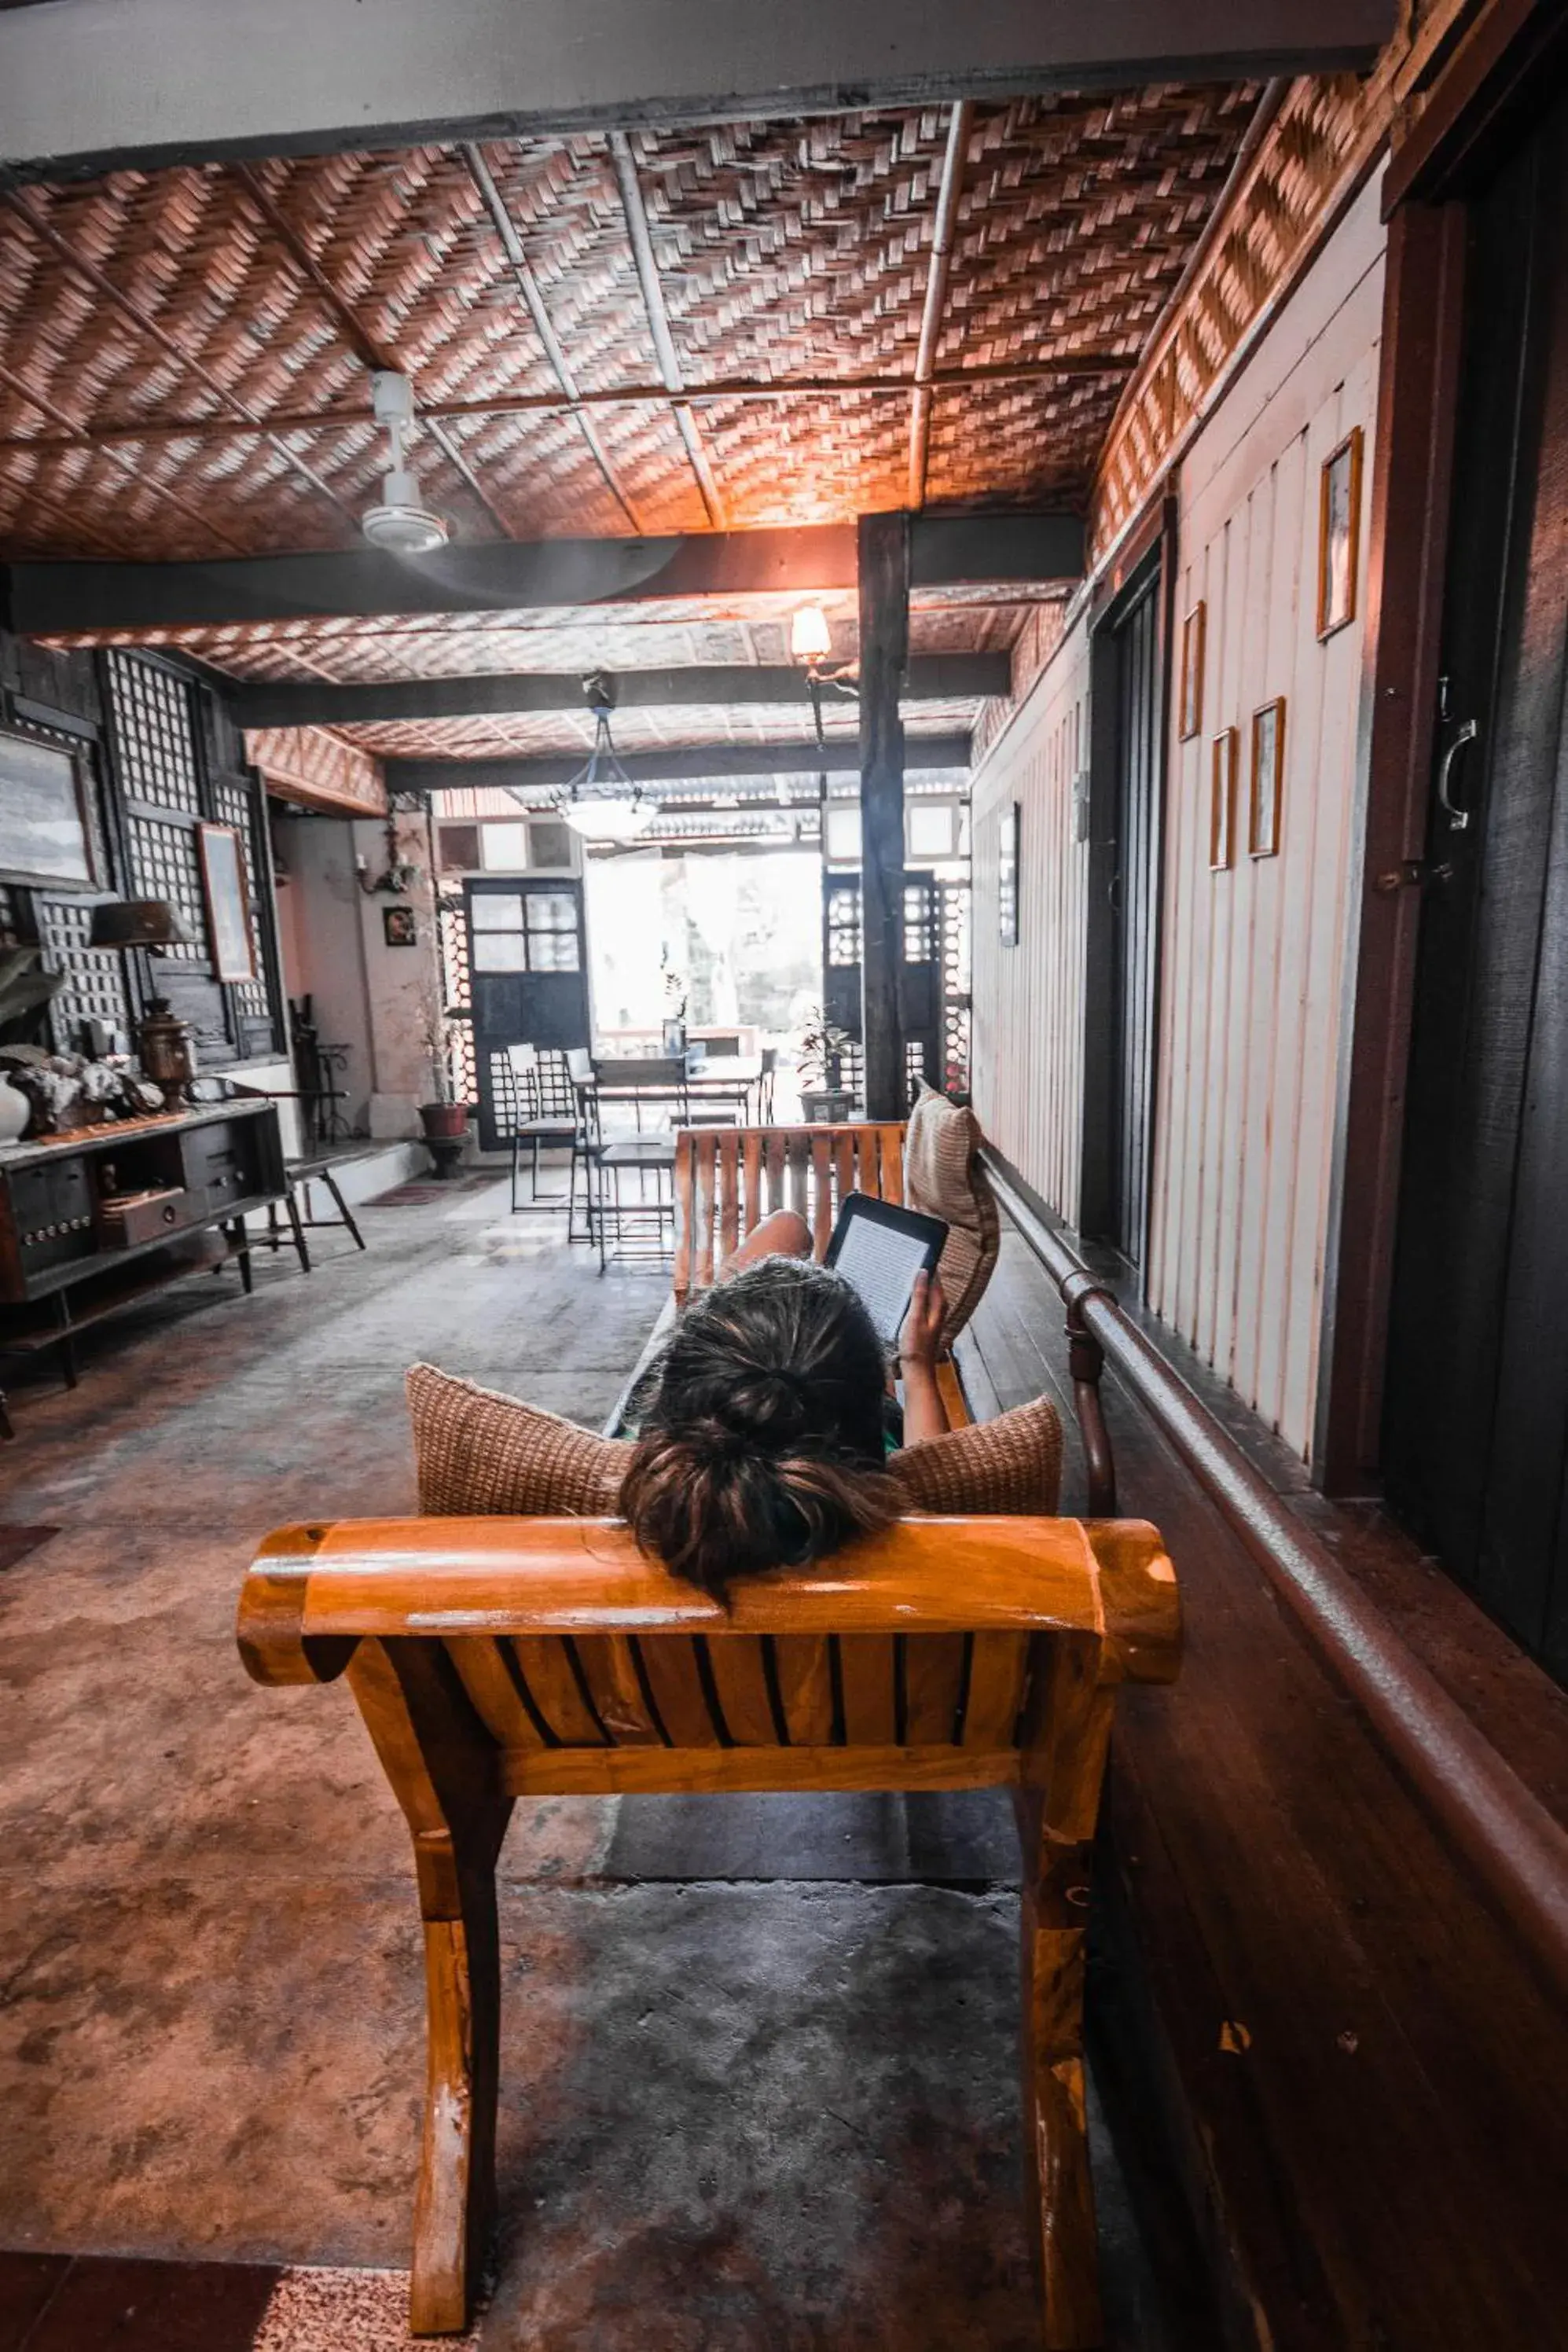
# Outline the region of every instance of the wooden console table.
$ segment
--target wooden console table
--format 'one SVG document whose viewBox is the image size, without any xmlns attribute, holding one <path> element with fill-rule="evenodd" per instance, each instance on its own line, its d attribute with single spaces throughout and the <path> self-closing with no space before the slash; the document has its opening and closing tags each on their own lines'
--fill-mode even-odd
<svg viewBox="0 0 1568 2352">
<path fill-rule="evenodd" d="M 191 1112 L 83 1129 L 0 1154 L 0 1355 L 57 1348 L 67 1384 L 76 1385 L 75 1333 L 134 1300 L 190 1273 L 237 1262 L 245 1291 L 253 1287 L 245 1215 L 288 1195 L 277 1108 L 270 1100 L 240 1098 Z M 0 1433 L 12 1434 L 0 1400 Z"/>
</svg>

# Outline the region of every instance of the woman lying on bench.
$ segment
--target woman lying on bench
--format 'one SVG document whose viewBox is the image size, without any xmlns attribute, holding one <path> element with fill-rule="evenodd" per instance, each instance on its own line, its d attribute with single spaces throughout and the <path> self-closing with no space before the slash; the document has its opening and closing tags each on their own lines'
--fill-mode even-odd
<svg viewBox="0 0 1568 2352">
<path fill-rule="evenodd" d="M 688 1304 L 658 1364 L 620 1504 L 642 1550 L 712 1592 L 721 1594 L 727 1578 L 769 1569 L 802 1567 L 852 1539 L 890 1528 L 907 1503 L 886 1472 L 890 1369 L 871 1317 L 848 1281 L 811 1261 L 811 1235 L 803 1219 L 783 1211 L 763 1221 L 733 1255 L 719 1284 Z M 936 1368 L 946 1311 L 939 1277 L 920 1275 L 900 1337 L 899 1363 L 904 1383 L 903 1440 L 911 1444 L 947 1432 Z"/>
</svg>

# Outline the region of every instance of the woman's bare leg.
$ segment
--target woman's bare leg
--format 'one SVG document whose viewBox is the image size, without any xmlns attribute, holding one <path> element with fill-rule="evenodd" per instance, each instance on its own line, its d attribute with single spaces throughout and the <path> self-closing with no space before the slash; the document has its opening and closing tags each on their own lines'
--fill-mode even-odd
<svg viewBox="0 0 1568 2352">
<path fill-rule="evenodd" d="M 767 1257 L 780 1256 L 809 1260 L 812 1255 L 811 1233 L 804 1219 L 794 1212 L 786 1210 L 773 1213 L 752 1230 L 720 1268 L 719 1279 Z"/>
</svg>

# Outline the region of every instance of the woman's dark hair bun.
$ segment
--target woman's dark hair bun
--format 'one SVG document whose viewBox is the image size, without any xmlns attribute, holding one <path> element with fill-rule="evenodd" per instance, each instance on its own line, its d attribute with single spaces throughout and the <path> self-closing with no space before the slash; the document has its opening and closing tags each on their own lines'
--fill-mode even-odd
<svg viewBox="0 0 1568 2352">
<path fill-rule="evenodd" d="M 855 1537 L 880 1530 L 897 1516 L 899 1494 L 883 1468 L 883 1356 L 874 1330 L 857 1296 L 838 1277 L 800 1260 L 764 1260 L 692 1305 L 669 1343 L 622 1494 L 621 1507 L 643 1550 L 720 1597 L 728 1579 L 744 1572 L 805 1565 Z"/>
</svg>

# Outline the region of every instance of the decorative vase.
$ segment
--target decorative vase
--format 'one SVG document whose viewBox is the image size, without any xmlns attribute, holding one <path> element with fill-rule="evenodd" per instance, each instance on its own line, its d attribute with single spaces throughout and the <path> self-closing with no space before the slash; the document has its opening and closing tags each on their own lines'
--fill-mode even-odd
<svg viewBox="0 0 1568 2352">
<path fill-rule="evenodd" d="M 20 1142 L 32 1114 L 32 1105 L 27 1096 L 13 1085 L 5 1076 L 0 1074 L 0 1149 Z"/>
</svg>

